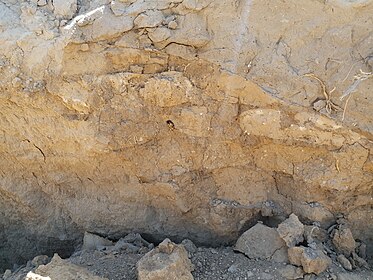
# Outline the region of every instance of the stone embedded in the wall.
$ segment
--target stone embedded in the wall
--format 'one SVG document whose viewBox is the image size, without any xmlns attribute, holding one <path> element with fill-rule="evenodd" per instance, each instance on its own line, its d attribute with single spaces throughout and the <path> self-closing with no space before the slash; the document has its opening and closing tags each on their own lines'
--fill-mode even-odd
<svg viewBox="0 0 373 280">
<path fill-rule="evenodd" d="M 177 129 L 186 134 L 191 136 L 202 137 L 207 137 L 210 133 L 210 124 L 212 116 L 208 111 L 208 108 L 203 106 L 194 106 L 190 107 L 181 109 L 180 113 L 174 117 L 175 121 L 175 125 Z"/>
<path fill-rule="evenodd" d="M 162 12 L 157 10 L 147 10 L 139 15 L 134 19 L 134 23 L 136 28 L 150 28 L 160 26 L 165 18 Z"/>
<path fill-rule="evenodd" d="M 159 27 L 154 30 L 155 31 L 150 31 L 148 34 L 149 38 L 154 42 L 156 43 L 164 41 L 171 37 L 171 32 L 168 28 L 164 27 Z"/>
<path fill-rule="evenodd" d="M 77 16 L 63 28 L 64 33 L 71 37 L 70 41 L 76 43 L 93 42 L 115 38 L 130 30 L 134 27 L 134 16 L 124 15 L 126 16 L 115 16 L 109 6 L 101 6 L 93 10 Z"/>
<path fill-rule="evenodd" d="M 54 8 L 54 12 L 57 16 L 61 16 L 61 17 L 70 19 L 77 11 L 77 0 L 53 0 L 52 3 Z"/>
<path fill-rule="evenodd" d="M 196 91 L 191 83 L 182 73 L 178 72 L 170 71 L 155 76 L 147 81 L 146 82 L 144 88 L 140 90 L 140 96 L 144 98 L 144 100 L 150 104 L 155 106 L 166 107 L 171 107 L 183 104 L 192 101 L 195 97 Z"/>
</svg>

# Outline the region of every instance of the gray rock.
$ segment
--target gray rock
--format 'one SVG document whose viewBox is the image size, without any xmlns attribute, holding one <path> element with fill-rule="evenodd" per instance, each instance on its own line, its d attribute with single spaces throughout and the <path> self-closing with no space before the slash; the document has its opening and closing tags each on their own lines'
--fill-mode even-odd
<svg viewBox="0 0 373 280">
<path fill-rule="evenodd" d="M 360 257 L 354 252 L 352 253 L 352 257 L 356 265 L 361 268 L 370 269 L 369 265 L 364 259 Z"/>
<path fill-rule="evenodd" d="M 7 269 L 7 271 L 6 269 L 3 275 L 3 279 L 5 280 L 9 278 L 12 274 L 11 270 Z"/>
<path fill-rule="evenodd" d="M 237 241 L 234 249 L 239 252 L 243 253 L 250 258 L 255 259 L 280 261 L 279 259 L 274 260 L 273 257 L 276 251 L 281 251 L 282 249 L 285 253 L 281 255 L 286 256 L 286 246 L 285 242 L 281 239 L 276 229 L 268 227 L 259 223 L 254 226 L 241 235 Z M 283 262 L 288 260 L 280 260 Z"/>
<path fill-rule="evenodd" d="M 192 254 L 196 252 L 197 251 L 197 247 L 195 245 L 192 241 L 188 239 L 184 239 L 181 243 L 188 252 Z"/>
<path fill-rule="evenodd" d="M 341 254 L 339 255 L 338 255 L 337 259 L 340 264 L 341 264 L 343 268 L 349 271 L 352 271 L 352 265 L 348 259 L 342 254 Z"/>
<path fill-rule="evenodd" d="M 288 219 L 287 219 L 278 226 L 277 230 L 281 238 L 284 240 L 288 247 L 293 247 L 304 240 L 303 236 L 304 230 L 304 225 L 300 222 L 298 218 L 295 214 L 291 214 Z"/>
<path fill-rule="evenodd" d="M 31 265 L 35 266 L 36 267 L 40 266 L 38 265 L 43 265 L 47 264 L 50 260 L 50 258 L 48 256 L 44 255 L 40 255 L 35 257 L 34 257 L 32 261 L 31 260 Z"/>
<path fill-rule="evenodd" d="M 341 225 L 335 232 L 332 240 L 334 245 L 339 253 L 341 253 L 348 257 L 354 251 L 356 247 L 356 243 L 353 237 L 352 233 L 350 229 L 344 225 Z"/>
<path fill-rule="evenodd" d="M 83 243 L 82 250 L 96 250 L 100 247 L 105 246 L 112 246 L 113 244 L 114 243 L 109 240 L 94 234 L 87 232 L 85 232 L 83 240 Z"/>
<path fill-rule="evenodd" d="M 299 267 L 298 267 L 291 265 L 287 265 L 287 266 L 279 271 L 282 276 L 287 279 L 303 279 L 304 274 L 303 270 Z"/>
</svg>

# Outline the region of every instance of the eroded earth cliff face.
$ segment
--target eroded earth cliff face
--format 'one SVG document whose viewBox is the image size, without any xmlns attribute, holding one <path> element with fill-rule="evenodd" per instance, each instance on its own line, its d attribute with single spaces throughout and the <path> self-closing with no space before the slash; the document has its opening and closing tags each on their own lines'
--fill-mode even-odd
<svg viewBox="0 0 373 280">
<path fill-rule="evenodd" d="M 366 242 L 372 255 L 373 223 L 373 124 L 372 73 L 373 59 L 373 1 L 225 0 L 128 0 L 32 1 L 1 0 L 0 8 L 0 268 L 25 261 L 37 254 L 57 252 L 67 256 L 81 240 L 84 230 L 114 239 L 134 230 L 159 241 L 166 236 L 177 239 L 188 238 L 200 244 L 215 245 L 230 242 L 260 218 L 274 224 L 293 212 L 304 222 L 317 221 L 327 229 L 337 218 L 344 217 L 350 225 L 355 237 Z"/>
</svg>

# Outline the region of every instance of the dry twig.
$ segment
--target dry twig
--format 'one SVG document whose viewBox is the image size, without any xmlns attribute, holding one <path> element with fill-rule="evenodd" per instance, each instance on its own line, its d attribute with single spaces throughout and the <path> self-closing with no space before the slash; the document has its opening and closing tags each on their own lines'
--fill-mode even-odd
<svg viewBox="0 0 373 280">
<path fill-rule="evenodd" d="M 313 73 L 307 73 L 309 74 L 304 74 L 303 76 L 312 78 L 316 80 L 320 83 L 322 90 L 326 103 L 325 108 L 328 114 L 331 114 L 333 110 L 334 111 L 338 111 L 342 110 L 340 107 L 331 100 L 331 95 L 335 90 L 336 88 L 334 87 L 331 91 L 327 91 L 325 83 Z"/>
<path fill-rule="evenodd" d="M 354 76 L 354 81 L 351 85 L 344 93 L 340 98 L 341 102 L 345 97 L 348 97 L 345 103 L 342 118 L 342 122 L 345 118 L 345 116 L 348 103 L 352 95 L 352 93 L 354 93 L 361 82 L 369 78 L 373 77 L 373 72 L 365 72 L 360 69 L 360 73 Z"/>
</svg>

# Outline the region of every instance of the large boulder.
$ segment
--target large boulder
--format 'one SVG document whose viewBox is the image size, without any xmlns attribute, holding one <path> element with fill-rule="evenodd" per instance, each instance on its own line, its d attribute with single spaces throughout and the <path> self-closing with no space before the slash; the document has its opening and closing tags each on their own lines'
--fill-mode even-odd
<svg viewBox="0 0 373 280">
<path fill-rule="evenodd" d="M 234 248 L 235 250 L 245 254 L 247 256 L 252 259 L 271 260 L 279 262 L 287 261 L 286 250 L 287 250 L 285 242 L 281 239 L 276 229 L 266 226 L 260 223 L 259 223 L 254 226 L 242 234 L 237 241 Z"/>
</svg>

